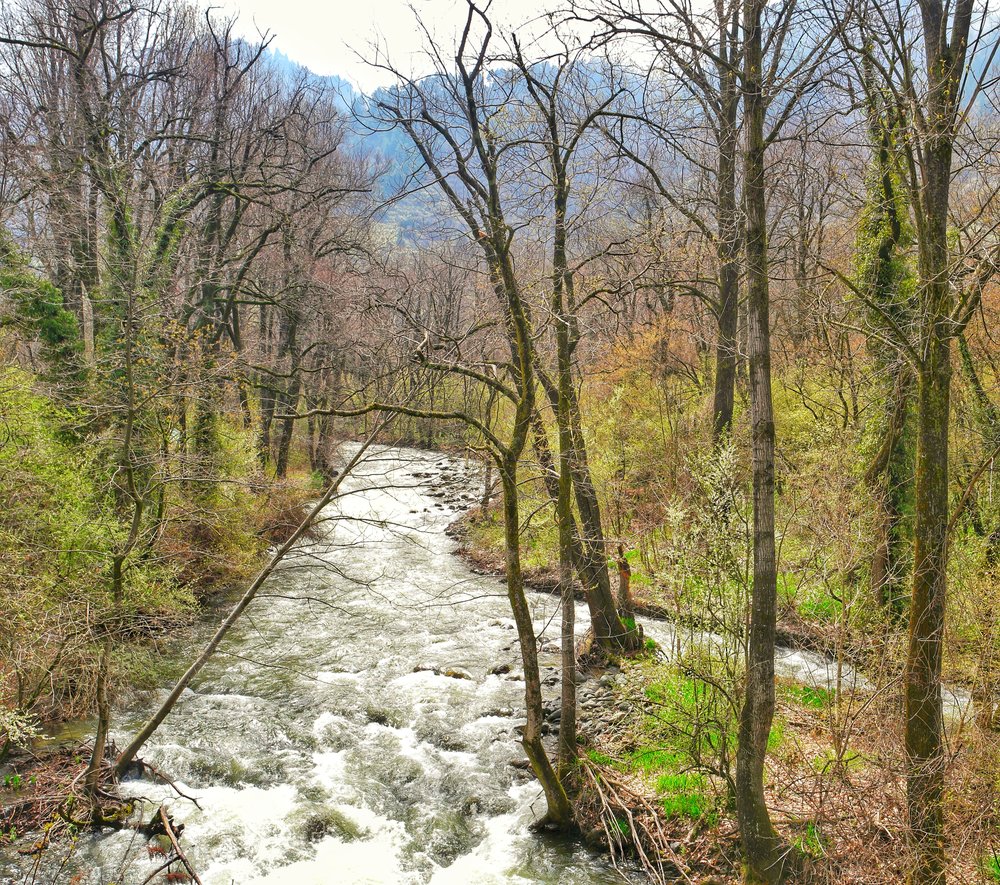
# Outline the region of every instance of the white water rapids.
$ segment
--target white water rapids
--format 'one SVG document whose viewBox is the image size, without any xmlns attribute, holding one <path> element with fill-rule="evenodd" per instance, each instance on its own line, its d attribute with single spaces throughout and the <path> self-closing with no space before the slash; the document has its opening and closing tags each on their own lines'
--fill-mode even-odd
<svg viewBox="0 0 1000 885">
<path fill-rule="evenodd" d="M 533 835 L 528 826 L 543 809 L 539 788 L 510 765 L 523 757 L 515 728 L 523 722 L 523 681 L 518 681 L 519 653 L 502 581 L 470 571 L 444 530 L 472 501 L 476 472 L 457 459 L 413 450 L 383 449 L 367 459 L 329 509 L 316 540 L 296 550 L 275 575 L 142 753 L 201 805 L 179 797 L 170 787 L 146 780 L 126 782 L 124 791 L 143 798 L 146 820 L 162 801 L 184 829 L 182 844 L 205 885 L 318 885 L 322 883 L 432 883 L 436 885 L 489 885 L 493 883 L 610 883 L 623 881 L 604 859 L 573 843 Z M 47 853 L 39 870 L 0 857 L 1 882 L 141 885 L 161 861 L 148 856 L 143 838 L 125 830 L 83 837 L 72 852 L 58 845 Z M 826 686 L 836 677 L 831 664 L 816 654 L 781 651 L 779 674 Z M 530 593 L 537 631 L 558 638 L 557 598 Z M 115 736 L 120 744 L 161 699 L 154 697 L 121 716 Z M 645 624 L 646 633 L 670 649 L 677 639 L 668 624 Z M 541 661 L 551 682 L 559 656 L 543 651 Z M 586 630 L 587 612 L 581 606 L 577 625 Z M 497 665 L 509 665 L 512 672 L 496 674 Z M 862 679 L 847 670 L 844 683 Z"/>
</svg>

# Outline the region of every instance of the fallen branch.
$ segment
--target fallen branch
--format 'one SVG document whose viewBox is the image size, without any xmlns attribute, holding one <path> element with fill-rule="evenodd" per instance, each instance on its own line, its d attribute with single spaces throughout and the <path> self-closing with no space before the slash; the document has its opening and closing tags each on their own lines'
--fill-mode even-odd
<svg viewBox="0 0 1000 885">
<path fill-rule="evenodd" d="M 169 817 L 166 813 L 164 806 L 160 805 L 159 814 L 163 824 L 165 832 L 170 841 L 177 856 L 187 870 L 193 881 L 198 885 L 203 885 L 197 874 L 180 847 L 178 841 L 170 824 Z"/>
<path fill-rule="evenodd" d="M 580 760 L 589 786 L 598 803 L 598 817 L 607 842 L 612 865 L 619 870 L 629 847 L 634 853 L 638 864 L 651 880 L 662 885 L 676 882 L 679 877 L 694 885 L 686 863 L 671 846 L 670 838 L 663 828 L 659 810 L 645 797 L 635 791 L 614 775 L 611 769 L 597 766 L 585 757 Z"/>
<path fill-rule="evenodd" d="M 181 791 L 177 786 L 174 781 L 150 763 L 142 760 L 142 765 L 148 770 L 157 778 L 169 785 L 179 796 L 192 802 L 199 810 L 203 810 L 197 799 Z"/>
<path fill-rule="evenodd" d="M 147 885 L 155 879 L 159 874 L 161 872 L 168 868 L 174 863 L 176 862 L 177 858 L 170 858 L 158 867 L 144 879 L 141 885 Z"/>
<path fill-rule="evenodd" d="M 296 543 L 311 527 L 321 512 L 335 496 L 345 478 L 361 460 L 386 422 L 384 418 L 366 439 L 357 452 L 334 480 L 319 500 L 291 535 L 272 556 L 267 564 L 250 585 L 228 616 L 221 624 L 198 657 L 181 677 L 161 706 L 140 730 L 132 741 L 120 754 L 114 766 L 114 776 L 120 780 L 142 747 L 168 715 L 184 691 L 211 658 L 223 639 L 255 597 L 267 579 Z"/>
</svg>

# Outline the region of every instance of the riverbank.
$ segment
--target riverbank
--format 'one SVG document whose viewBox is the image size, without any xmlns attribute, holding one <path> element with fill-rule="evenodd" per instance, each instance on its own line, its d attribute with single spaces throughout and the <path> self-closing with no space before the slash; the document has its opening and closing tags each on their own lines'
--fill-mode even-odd
<svg viewBox="0 0 1000 885">
<path fill-rule="evenodd" d="M 672 611 L 656 600 L 653 586 L 632 587 L 637 618 L 645 618 L 646 634 L 660 640 L 659 653 L 617 662 L 612 671 L 584 683 L 579 690 L 579 727 L 587 748 L 581 764 L 579 815 L 585 838 L 630 865 L 643 856 L 669 880 L 734 884 L 741 881 L 740 848 L 733 802 L 739 695 L 740 666 L 738 632 L 726 638 L 714 634 L 702 619 Z M 869 636 L 846 647 L 843 635 L 833 636 L 825 627 L 786 610 L 778 643 L 787 647 L 778 662 L 775 717 L 769 742 L 765 783 L 775 826 L 801 868 L 795 880 L 826 885 L 877 885 L 903 881 L 911 862 L 907 828 L 902 730 L 897 726 L 902 700 L 899 679 L 885 669 L 860 676 L 860 667 L 886 665 L 886 636 Z M 988 760 L 998 757 L 997 735 L 973 728 L 966 699 L 950 699 L 951 735 L 956 749 L 948 779 L 957 791 L 988 796 Z M 502 563 L 488 520 L 475 508 L 448 527 L 462 557 L 480 574 L 502 575 Z M 992 835 L 983 806 L 974 801 L 949 825 L 972 845 L 989 845 Z M 957 882 L 992 882 L 990 867 L 977 847 L 953 859 L 949 872 Z M 529 587 L 544 593 L 555 592 L 555 572 L 537 551 L 526 555 Z M 815 665 L 799 668 L 787 666 L 789 656 Z"/>
<path fill-rule="evenodd" d="M 495 574 L 472 574 L 447 533 L 476 500 L 476 470 L 455 459 L 424 452 L 380 452 L 298 560 L 276 577 L 267 603 L 235 636 L 142 754 L 200 803 L 196 807 L 150 771 L 123 784 L 123 799 L 144 797 L 140 821 L 165 802 L 185 829 L 183 845 L 205 882 L 327 883 L 331 868 L 383 882 L 415 881 L 440 883 L 550 881 L 589 885 L 617 880 L 602 859 L 573 844 L 552 843 L 529 834 L 537 786 L 517 766 L 524 757 L 517 739 L 524 693 L 505 595 Z M 625 661 L 579 686 L 583 746 L 580 815 L 585 840 L 634 868 L 638 846 L 657 850 L 673 877 L 705 885 L 739 881 L 739 849 L 729 795 L 736 710 L 712 685 L 723 685 L 736 661 L 650 621 L 663 653 Z M 905 859 L 901 736 L 884 724 L 897 721 L 898 692 L 891 687 L 866 696 L 782 680 L 769 755 L 767 786 L 779 831 L 804 859 L 810 882 L 870 885 L 893 882 Z M 81 836 L 71 869 L 92 876 L 127 869 L 130 877 L 112 879 L 138 885 L 151 870 L 141 839 L 111 820 L 102 830 Z M 532 597 L 545 680 L 558 683 L 557 601 L 546 594 Z M 988 779 L 995 747 L 962 748 L 952 772 L 967 786 Z M 977 839 L 991 824 L 971 808 L 955 825 Z M 558 732 L 558 709 L 550 696 L 546 714 L 550 739 Z M 955 870 L 983 882 L 975 859 L 963 858 Z M 85 759 L 70 750 L 64 776 L 77 777 Z M 122 728 L 144 715 L 141 708 L 125 712 Z M 30 788 L 52 795 L 52 781 L 39 781 Z"/>
<path fill-rule="evenodd" d="M 305 504 L 316 495 L 315 477 L 300 469 L 279 481 L 256 472 L 243 478 L 241 495 L 228 506 L 202 510 L 200 516 L 164 530 L 157 548 L 157 579 L 170 584 L 181 604 L 139 613 L 144 627 L 115 638 L 111 654 L 123 660 L 110 686 L 117 710 L 133 706 L 178 676 L 186 660 L 188 646 L 198 643 L 198 629 L 215 623 L 220 612 L 240 593 L 246 580 L 266 562 L 271 548 L 284 542 L 301 522 Z M 41 695 L 16 713 L 27 725 L 21 735 L 4 734 L 8 741 L 0 765 L 0 835 L 10 850 L 31 856 L 58 839 L 94 822 L 101 826 L 119 826 L 131 811 L 131 803 L 119 796 L 107 769 L 101 777 L 107 788 L 93 808 L 83 794 L 83 779 L 92 751 L 93 719 L 79 717 L 91 699 L 79 689 L 63 705 L 54 689 L 50 700 Z M 56 679 L 61 650 L 44 648 L 44 641 L 35 653 L 54 659 L 48 674 Z M 225 518 L 238 518 L 237 532 L 224 529 Z M 237 540 L 243 546 L 235 556 L 232 546 Z"/>
<path fill-rule="evenodd" d="M 822 654 L 832 660 L 839 659 L 852 668 L 864 669 L 880 658 L 879 649 L 884 650 L 884 638 L 853 630 L 847 637 L 840 635 L 833 624 L 805 618 L 792 607 L 786 606 L 780 610 L 776 637 L 779 645 L 785 648 Z M 448 533 L 460 544 L 460 552 L 475 573 L 500 577 L 504 574 L 503 550 L 495 515 L 492 511 L 485 521 L 480 507 L 476 507 L 461 515 L 448 529 Z M 654 586 L 649 581 L 636 582 L 630 587 L 634 611 L 637 616 L 669 622 L 681 628 L 710 632 L 719 626 L 711 620 L 700 617 L 696 612 L 671 606 L 657 596 Z M 524 569 L 525 586 L 537 592 L 556 593 L 558 588 L 558 573 L 553 551 L 528 556 Z M 575 593 L 577 600 L 584 601 L 583 591 L 577 582 Z"/>
<path fill-rule="evenodd" d="M 476 471 L 458 459 L 405 450 L 375 452 L 322 523 L 315 538 L 269 580 L 260 604 L 233 633 L 141 753 L 145 761 L 167 774 L 198 806 L 149 774 L 121 782 L 121 795 L 137 802 L 131 821 L 146 821 L 164 803 L 183 832 L 181 845 L 205 885 L 254 882 L 287 885 L 329 885 L 331 869 L 345 882 L 451 884 L 559 881 L 568 885 L 608 885 L 621 880 L 602 855 L 573 842 L 532 834 L 538 786 L 514 764 L 523 758 L 518 729 L 523 725 L 523 689 L 506 596 L 498 580 L 470 573 L 443 530 L 470 502 Z M 63 881 L 77 875 L 82 883 L 140 885 L 156 867 L 135 829 L 88 829 L 20 865 L 40 863 L 37 881 Z M 552 628 L 556 600 L 538 595 L 533 606 L 539 635 Z M 128 734 L 155 701 L 118 712 L 118 736 Z M 543 651 L 541 665 L 554 669 L 559 655 Z M 0 881 L 11 870 L 0 861 Z"/>
</svg>

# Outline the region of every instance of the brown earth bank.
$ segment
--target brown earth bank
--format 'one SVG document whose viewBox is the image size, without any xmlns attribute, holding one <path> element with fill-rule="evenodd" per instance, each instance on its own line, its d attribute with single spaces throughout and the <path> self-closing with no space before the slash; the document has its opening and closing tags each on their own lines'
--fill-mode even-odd
<svg viewBox="0 0 1000 885">
<path fill-rule="evenodd" d="M 844 663 L 862 670 L 877 658 L 882 638 L 856 633 L 849 636 L 846 641 L 837 637 L 835 629 L 831 625 L 808 620 L 789 606 L 780 613 L 777 629 L 777 644 L 788 649 L 810 651 L 825 655 L 833 661 L 839 654 Z M 504 573 L 504 559 L 501 551 L 478 545 L 473 541 L 471 528 L 482 515 L 478 506 L 456 519 L 446 530 L 459 544 L 458 554 L 467 561 L 474 573 L 502 577 Z M 647 588 L 633 585 L 631 592 L 635 614 L 713 633 L 714 625 L 701 619 L 693 612 L 676 610 L 652 599 Z M 531 590 L 553 594 L 558 591 L 558 571 L 555 565 L 534 566 L 523 565 L 525 585 Z M 581 584 L 575 583 L 575 595 L 580 602 L 585 599 Z"/>
</svg>

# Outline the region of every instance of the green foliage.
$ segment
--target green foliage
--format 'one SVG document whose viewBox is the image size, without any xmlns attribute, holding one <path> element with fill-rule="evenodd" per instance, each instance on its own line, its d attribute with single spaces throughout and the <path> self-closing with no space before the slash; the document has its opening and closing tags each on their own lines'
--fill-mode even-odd
<svg viewBox="0 0 1000 885">
<path fill-rule="evenodd" d="M 33 271 L 24 255 L 17 249 L 7 231 L 0 231 L 0 291 L 13 301 L 16 324 L 31 337 L 39 340 L 42 359 L 46 362 L 48 376 L 59 380 L 62 386 L 73 380 L 79 380 L 82 370 L 80 358 L 83 346 L 76 316 L 64 306 L 61 292 L 56 287 Z"/>
<path fill-rule="evenodd" d="M 635 663 L 633 672 L 642 680 L 646 699 L 652 704 L 652 710 L 643 714 L 636 733 L 636 744 L 623 761 L 629 770 L 640 772 L 651 780 L 663 800 L 666 813 L 692 817 L 713 813 L 729 785 L 729 766 L 736 743 L 735 714 L 712 680 L 707 681 L 673 664 L 663 664 L 648 660 Z"/>
<path fill-rule="evenodd" d="M 0 746 L 8 744 L 15 746 L 27 746 L 38 733 L 38 727 L 35 718 L 24 710 L 12 709 L 0 705 Z M 15 775 L 8 775 L 5 779 L 5 786 L 9 787 L 8 778 L 17 778 L 17 786 L 21 786 L 19 776 Z M 0 676 L 0 685 L 4 680 Z"/>
<path fill-rule="evenodd" d="M 990 854 L 985 857 L 982 862 L 982 867 L 984 875 L 992 881 L 1000 882 L 1000 857 L 994 849 Z"/>
<path fill-rule="evenodd" d="M 191 616 L 196 594 L 240 580 L 257 566 L 267 545 L 261 529 L 276 506 L 298 514 L 302 500 L 264 482 L 258 472 L 251 433 L 222 415 L 215 426 L 218 444 L 209 469 L 203 465 L 196 481 L 173 479 L 174 455 L 183 456 L 183 470 L 192 465 L 183 437 L 162 431 L 162 440 L 148 434 L 159 425 L 141 414 L 136 426 L 149 461 L 141 480 L 147 483 L 138 544 L 128 547 L 128 519 L 115 483 L 121 449 L 115 429 L 99 422 L 82 423 L 78 414 L 39 391 L 34 376 L 15 368 L 0 369 L 0 497 L 5 503 L 0 515 L 0 660 L 17 662 L 0 677 L 0 739 L 24 744 L 34 734 L 33 705 L 47 702 L 65 716 L 91 713 L 100 635 L 87 633 L 87 626 L 109 622 L 118 625 L 112 652 L 112 688 L 121 683 L 146 689 L 169 681 L 161 656 L 150 652 L 148 638 Z M 115 603 L 110 592 L 113 557 L 124 551 L 120 602 Z M 66 433 L 74 426 L 87 432 Z"/>
</svg>

